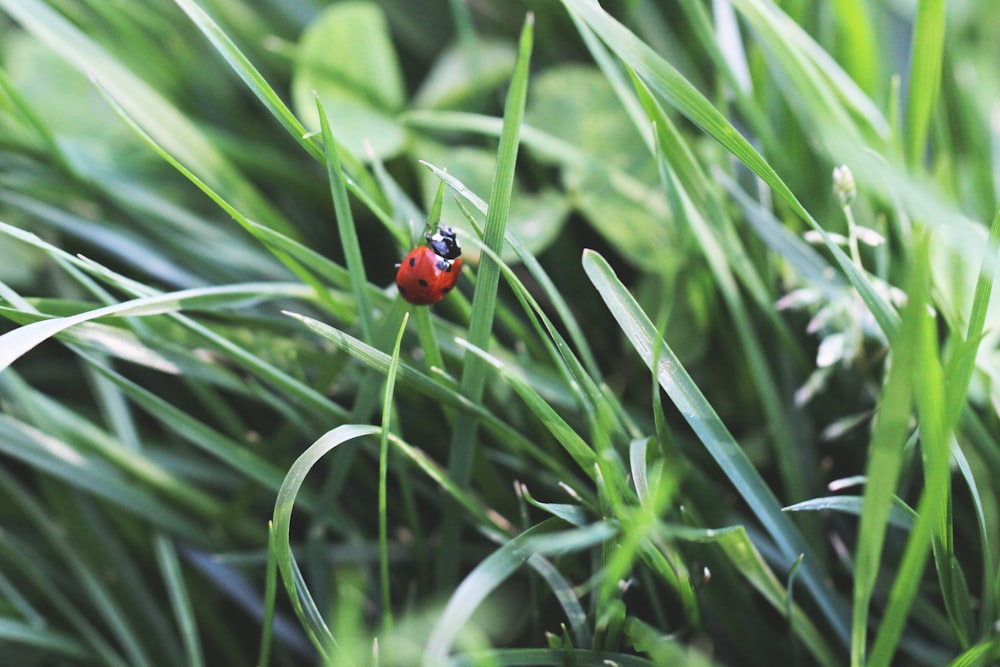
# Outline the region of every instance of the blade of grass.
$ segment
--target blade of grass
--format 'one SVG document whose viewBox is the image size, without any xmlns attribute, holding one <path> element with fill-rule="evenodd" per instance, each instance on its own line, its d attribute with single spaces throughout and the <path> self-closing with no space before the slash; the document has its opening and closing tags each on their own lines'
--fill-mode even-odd
<svg viewBox="0 0 1000 667">
<path fill-rule="evenodd" d="M 387 488 L 389 443 L 388 435 L 391 431 L 392 397 L 400 361 L 400 349 L 403 337 L 409 318 L 407 313 L 403 317 L 396 339 L 387 373 L 384 394 L 379 457 L 379 496 L 378 501 L 379 529 L 380 580 L 382 599 L 382 631 L 387 634 L 392 631 L 393 621 L 390 590 L 388 540 L 388 492 Z"/>
<path fill-rule="evenodd" d="M 358 315 L 364 340 L 371 341 L 374 326 L 372 310 L 367 297 L 367 280 L 356 229 L 348 197 L 345 181 L 346 177 L 342 170 L 338 150 L 330 130 L 328 119 L 318 94 L 316 100 L 317 110 L 320 120 L 324 153 L 337 222 L 338 232 L 344 254 L 352 291 L 358 307 Z"/>
<path fill-rule="evenodd" d="M 879 68 L 871 65 L 879 61 L 879 44 L 869 5 L 862 0 L 837 0 L 832 3 L 838 29 L 838 54 L 847 74 L 870 96 L 876 93 L 879 83 Z"/>
<path fill-rule="evenodd" d="M 257 299 L 264 295 L 281 296 L 301 295 L 301 285 L 254 283 L 244 285 L 197 288 L 143 297 L 96 309 L 73 316 L 47 319 L 28 324 L 0 336 L 0 370 L 6 369 L 13 362 L 46 340 L 72 327 L 103 317 L 134 317 L 167 313 L 185 308 L 195 308 L 219 304 L 228 300 Z"/>
<path fill-rule="evenodd" d="M 271 651 L 277 587 L 276 541 L 273 520 L 268 520 L 268 548 L 265 569 L 264 609 L 258 658 L 256 663 L 257 667 L 268 667 Z"/>
<path fill-rule="evenodd" d="M 296 401 L 324 419 L 344 419 L 348 413 L 326 397 L 245 349 L 243 346 L 176 312 L 178 305 L 167 306 L 170 300 L 169 295 L 157 293 L 140 283 L 127 279 L 104 267 L 88 260 L 75 257 L 41 240 L 37 235 L 23 231 L 0 222 L 0 232 L 46 251 L 69 270 L 78 267 L 99 275 L 127 293 L 140 294 L 158 304 L 150 309 L 155 312 L 166 312 L 183 326 L 210 343 L 216 349 L 222 352 L 235 362 L 278 389 L 293 396 Z M 4 355 L 11 355 L 15 358 L 44 340 L 43 334 L 54 329 L 64 330 L 80 322 L 71 319 L 67 326 L 66 317 L 48 320 L 52 329 L 44 329 L 44 321 L 29 325 L 37 328 L 25 333 L 22 327 L 0 337 L 0 342 L 8 340 L 6 336 L 15 336 L 21 349 L 8 349 L 7 345 L 0 346 L 0 372 L 14 360 Z M 285 289 L 284 297 L 306 296 L 301 285 L 289 285 L 260 283 L 249 289 L 259 297 L 276 289 L 279 294 Z M 98 309 L 103 315 L 114 314 L 119 307 L 130 316 L 150 313 L 135 301 Z M 197 302 L 197 290 L 184 292 Z M 86 312 L 73 317 L 83 321 L 89 319 Z M 232 289 L 239 294 L 241 287 L 223 287 L 222 292 Z M 214 298 L 227 299 L 219 294 L 204 303 L 208 306 Z M 144 312 L 133 312 L 134 308 Z M 255 300 L 251 294 L 248 299 Z M 90 311 L 91 315 L 99 311 Z"/>
<path fill-rule="evenodd" d="M 186 664 L 192 667 L 201 667 L 206 664 L 199 637 L 193 607 L 185 585 L 176 551 L 171 542 L 164 535 L 155 535 L 153 544 L 157 562 L 166 586 L 185 652 Z"/>
<path fill-rule="evenodd" d="M 345 424 L 332 429 L 307 448 L 291 466 L 276 497 L 273 515 L 275 537 L 275 555 L 281 576 L 295 612 L 313 644 L 324 658 L 329 662 L 335 658 L 338 644 L 334 636 L 326 624 L 299 572 L 290 543 L 291 514 L 298 494 L 307 474 L 321 458 L 338 446 L 350 440 L 380 433 L 380 427 L 365 425 Z"/>
<path fill-rule="evenodd" d="M 841 599 L 836 596 L 827 579 L 817 568 L 818 559 L 809 555 L 811 551 L 796 527 L 782 511 L 772 491 L 756 470 L 744 451 L 734 439 L 666 343 L 660 340 L 656 341 L 659 366 L 656 370 L 661 385 L 744 500 L 750 507 L 790 566 L 800 554 L 807 554 L 799 576 L 823 612 L 837 636 L 845 642 L 848 636 L 847 610 Z M 653 325 L 603 257 L 588 249 L 583 256 L 584 269 L 624 333 L 645 363 L 652 368 L 654 341 L 658 336 Z"/>
<path fill-rule="evenodd" d="M 873 429 L 866 472 L 867 483 L 865 487 L 858 531 L 858 544 L 855 562 L 854 595 L 851 643 L 851 667 L 862 667 L 868 663 L 866 658 L 869 609 L 878 574 L 884 540 L 894 496 L 899 482 L 908 432 L 914 390 L 910 369 L 917 363 L 916 336 L 913 328 L 918 325 L 912 314 L 904 312 L 903 325 L 892 342 L 892 358 L 881 395 L 880 406 Z"/>
<path fill-rule="evenodd" d="M 786 324 L 776 313 L 773 297 L 735 230 L 715 187 L 701 167 L 688 143 L 642 81 L 633 74 L 632 80 L 648 121 L 653 124 L 655 145 L 651 147 L 654 157 L 661 166 L 661 182 L 664 178 L 663 166 L 668 167 L 671 175 L 678 181 L 693 205 L 695 214 L 704 221 L 702 236 L 709 233 L 723 254 L 719 257 L 731 266 L 730 272 L 746 289 L 785 345 L 785 349 L 796 356 L 800 364 L 803 356 Z M 693 218 L 688 214 L 689 225 Z"/>
<path fill-rule="evenodd" d="M 923 163 L 932 113 L 937 102 L 941 81 L 941 72 L 945 40 L 946 2 L 942 0 L 920 0 L 918 4 L 914 32 L 910 54 L 910 68 L 906 108 L 907 112 L 905 127 L 905 154 L 910 167 L 918 171 Z"/>
<path fill-rule="evenodd" d="M 564 554 L 593 547 L 612 537 L 617 530 L 606 524 L 596 524 L 561 532 L 554 532 L 558 527 L 563 525 L 561 520 L 552 518 L 530 528 L 511 540 L 477 565 L 452 594 L 445 608 L 429 635 L 423 651 L 423 664 L 431 665 L 446 664 L 453 644 L 458 634 L 467 624 L 473 613 L 487 596 L 505 581 L 525 563 L 545 553 Z"/>
<path fill-rule="evenodd" d="M 484 236 L 485 245 L 499 254 L 503 244 L 513 185 L 521 122 L 524 114 L 533 38 L 533 15 L 528 14 L 522 30 L 517 59 L 504 110 L 504 125 L 499 142 L 496 171 L 492 186 Z M 487 349 L 494 317 L 500 270 L 497 263 L 485 257 L 480 264 L 470 318 L 468 340 L 479 348 Z M 478 420 L 468 413 L 460 413 L 456 420 L 450 443 L 448 467 L 451 477 L 460 488 L 469 484 L 474 456 Z M 475 355 L 466 354 L 460 387 L 461 394 L 478 403 L 482 395 L 486 376 L 485 363 Z M 440 547 L 447 553 L 460 552 L 462 519 L 455 504 L 446 506 Z M 444 558 L 437 561 L 436 580 L 439 586 L 448 587 L 457 577 L 458 559 Z"/>
<path fill-rule="evenodd" d="M 907 319 L 912 320 L 908 337 L 914 350 L 908 370 L 918 411 L 921 449 L 924 461 L 924 484 L 914 527 L 909 536 L 870 655 L 869 664 L 878 665 L 891 663 L 924 571 L 927 556 L 935 537 L 941 542 L 946 559 L 951 557 L 953 548 L 947 535 L 951 532 L 948 521 L 951 498 L 949 452 L 951 425 L 947 423 L 946 406 L 942 396 L 943 374 L 938 355 L 934 324 L 927 312 L 930 296 L 928 248 L 928 234 L 918 233 L 915 245 L 913 268 L 908 294 Z"/>
<path fill-rule="evenodd" d="M 969 385 L 975 368 L 978 348 L 985 331 L 985 325 L 988 308 L 991 300 L 995 268 L 983 260 L 977 282 L 965 336 L 965 340 L 971 345 L 971 349 L 963 349 L 961 354 L 949 359 L 946 375 L 949 387 L 948 404 L 948 421 L 957 421 L 965 403 Z M 989 231 L 988 246 L 988 256 L 997 257 L 1000 252 L 1000 205 L 998 205 Z"/>
<path fill-rule="evenodd" d="M 526 382 L 504 364 L 484 351 L 462 340 L 463 347 L 481 358 L 502 375 L 538 419 L 557 440 L 580 467 L 583 472 L 592 477 L 598 465 L 597 457 L 593 450 L 561 416 Z"/>
<path fill-rule="evenodd" d="M 28 622 L 6 618 L 1 618 L 0 623 L 0 640 L 7 646 L 21 646 L 38 648 L 53 660 L 58 660 L 62 658 L 84 662 L 95 660 L 96 656 L 87 650 L 86 646 L 68 635 L 64 634 L 44 625 L 34 625 Z"/>
</svg>

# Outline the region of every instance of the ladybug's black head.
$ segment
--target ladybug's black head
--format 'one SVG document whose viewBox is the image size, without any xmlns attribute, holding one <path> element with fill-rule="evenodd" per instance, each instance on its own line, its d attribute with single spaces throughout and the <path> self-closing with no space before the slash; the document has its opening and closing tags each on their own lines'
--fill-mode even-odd
<svg viewBox="0 0 1000 667">
<path fill-rule="evenodd" d="M 432 236 L 429 232 L 425 233 L 425 238 L 428 244 L 435 253 L 441 257 L 449 260 L 453 260 L 461 256 L 461 249 L 458 243 L 455 232 L 450 226 L 438 225 L 435 232 Z"/>
</svg>

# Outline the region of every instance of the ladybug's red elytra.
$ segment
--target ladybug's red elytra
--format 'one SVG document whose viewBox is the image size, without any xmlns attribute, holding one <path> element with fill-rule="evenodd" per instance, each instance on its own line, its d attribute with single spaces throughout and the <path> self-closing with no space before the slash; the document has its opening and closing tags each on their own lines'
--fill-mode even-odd
<svg viewBox="0 0 1000 667">
<path fill-rule="evenodd" d="M 462 262 L 461 251 L 455 232 L 450 226 L 438 225 L 433 234 L 429 231 L 424 234 L 427 245 L 415 247 L 397 267 L 396 285 L 403 298 L 414 305 L 428 305 L 436 303 L 445 297 L 455 285 L 460 275 Z"/>
</svg>

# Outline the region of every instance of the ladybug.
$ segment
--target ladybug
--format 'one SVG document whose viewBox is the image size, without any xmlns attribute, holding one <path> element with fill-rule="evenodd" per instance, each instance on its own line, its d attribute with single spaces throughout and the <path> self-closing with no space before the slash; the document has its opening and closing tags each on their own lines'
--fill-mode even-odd
<svg viewBox="0 0 1000 667">
<path fill-rule="evenodd" d="M 397 266 L 396 284 L 400 293 L 407 302 L 416 305 L 428 305 L 436 303 L 445 297 L 453 288 L 459 278 L 462 262 L 460 249 L 454 229 L 439 224 L 433 234 L 428 230 L 424 235 L 427 245 L 415 247 Z"/>
</svg>

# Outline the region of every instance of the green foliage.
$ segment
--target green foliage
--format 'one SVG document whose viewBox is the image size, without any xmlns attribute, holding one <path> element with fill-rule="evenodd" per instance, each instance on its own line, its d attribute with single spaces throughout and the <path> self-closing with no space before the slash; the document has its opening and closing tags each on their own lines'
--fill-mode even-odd
<svg viewBox="0 0 1000 667">
<path fill-rule="evenodd" d="M 1000 235 L 996 128 L 989 124 L 1000 70 L 992 39 L 1000 19 L 983 3 L 611 1 L 177 0 L 0 0 L 0 662 L 6 665 L 776 665 L 990 665 L 997 660 L 1000 522 L 997 322 L 993 289 Z M 411 307 L 395 293 L 393 266 L 437 221 L 458 228 L 465 264 L 456 290 L 434 307 Z"/>
</svg>

